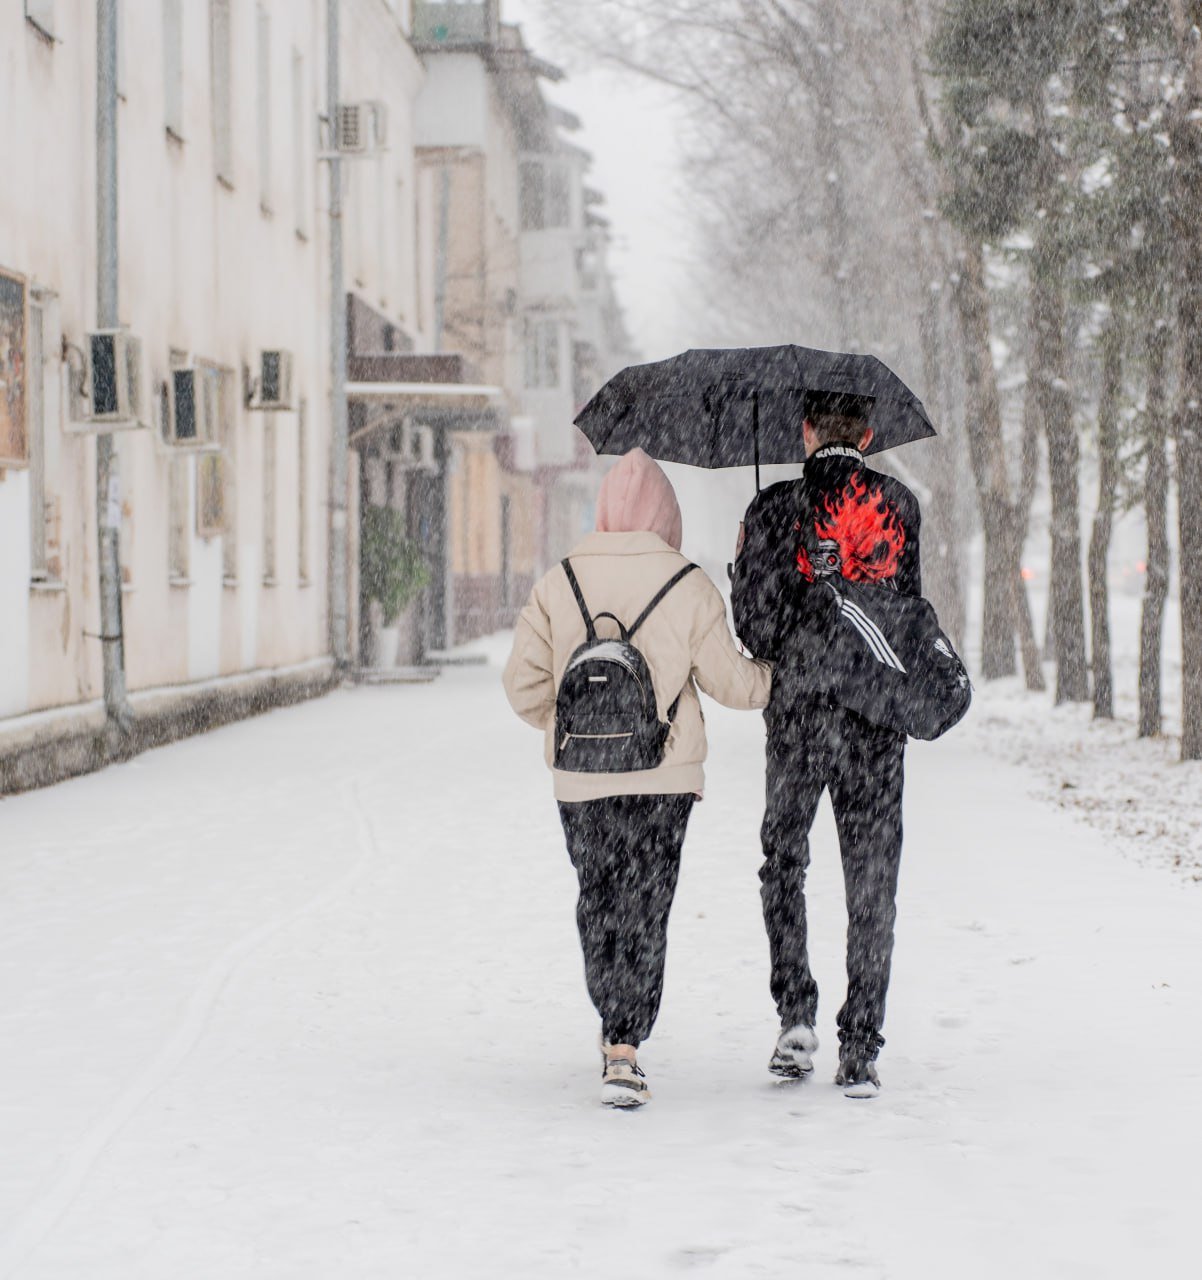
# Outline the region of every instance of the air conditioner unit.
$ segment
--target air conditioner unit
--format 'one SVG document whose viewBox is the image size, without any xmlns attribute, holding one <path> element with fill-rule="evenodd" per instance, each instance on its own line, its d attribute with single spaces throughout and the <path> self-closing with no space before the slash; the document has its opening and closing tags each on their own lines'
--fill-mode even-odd
<svg viewBox="0 0 1202 1280">
<path fill-rule="evenodd" d="M 291 352 L 283 349 L 265 349 L 260 354 L 260 369 L 252 400 L 249 407 L 261 410 L 290 410 L 293 406 L 293 358 Z"/>
<path fill-rule="evenodd" d="M 217 406 L 215 402 L 215 379 L 205 370 L 189 366 L 172 368 L 168 377 L 164 433 L 167 443 L 177 448 L 208 451 L 217 447 L 215 427 Z"/>
<path fill-rule="evenodd" d="M 337 111 L 334 144 L 335 151 L 341 155 L 365 155 L 384 149 L 387 138 L 387 105 L 378 101 L 339 104 Z"/>
<path fill-rule="evenodd" d="M 73 430 L 104 432 L 142 427 L 142 375 L 141 340 L 123 329 L 93 331 L 87 334 L 81 393 L 85 403 L 81 417 L 71 425 Z"/>
<path fill-rule="evenodd" d="M 438 467 L 435 449 L 434 429 L 428 426 L 406 424 L 401 432 L 401 450 L 403 465 L 412 469 L 436 471 Z"/>
</svg>

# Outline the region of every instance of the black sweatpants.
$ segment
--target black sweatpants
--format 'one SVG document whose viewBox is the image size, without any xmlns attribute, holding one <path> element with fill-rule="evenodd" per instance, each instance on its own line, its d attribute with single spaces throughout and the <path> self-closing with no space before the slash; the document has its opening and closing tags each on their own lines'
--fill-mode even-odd
<svg viewBox="0 0 1202 1280">
<path fill-rule="evenodd" d="M 902 841 L 902 802 L 905 738 L 877 727 L 844 709 L 812 708 L 792 719 L 787 736 L 769 728 L 767 758 L 767 801 L 762 833 L 761 896 L 771 955 L 771 989 L 784 1028 L 817 1020 L 818 991 L 808 959 L 805 879 L 810 857 L 809 833 L 822 792 L 829 787 L 840 842 L 848 916 L 847 951 L 847 998 L 836 1019 L 844 1052 L 874 1058 L 885 1040 L 881 1037 L 894 941 L 895 901 Z"/>
<path fill-rule="evenodd" d="M 662 994 L 668 919 L 677 883 L 681 849 L 693 801 L 692 795 L 635 795 L 559 805 L 568 851 L 580 883 L 577 918 L 589 994 L 602 1020 L 605 1041 L 637 1045 L 648 1037 L 657 1015 Z"/>
</svg>

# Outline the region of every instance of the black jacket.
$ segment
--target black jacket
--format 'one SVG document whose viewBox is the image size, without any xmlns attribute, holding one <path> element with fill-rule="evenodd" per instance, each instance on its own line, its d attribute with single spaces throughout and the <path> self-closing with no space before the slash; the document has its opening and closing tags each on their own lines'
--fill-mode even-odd
<svg viewBox="0 0 1202 1280">
<path fill-rule="evenodd" d="M 799 704 L 825 698 L 826 685 L 822 677 L 823 650 L 831 635 L 836 601 L 832 592 L 815 587 L 821 577 L 836 573 L 848 581 L 886 585 L 905 595 L 921 596 L 919 503 L 911 491 L 897 479 L 868 469 L 857 450 L 830 445 L 811 456 L 801 479 L 776 484 L 757 495 L 745 514 L 745 541 L 732 575 L 732 606 L 737 635 L 754 656 L 776 663 L 768 720 L 780 723 Z"/>
</svg>

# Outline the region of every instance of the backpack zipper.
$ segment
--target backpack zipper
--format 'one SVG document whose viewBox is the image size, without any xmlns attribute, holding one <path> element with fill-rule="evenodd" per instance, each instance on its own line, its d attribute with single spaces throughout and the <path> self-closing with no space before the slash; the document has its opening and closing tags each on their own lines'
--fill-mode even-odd
<svg viewBox="0 0 1202 1280">
<path fill-rule="evenodd" d="M 565 734 L 558 749 L 562 752 L 573 738 L 584 740 L 613 740 L 625 738 L 631 738 L 635 736 L 633 732 L 624 733 L 596 734 L 585 734 L 569 733 Z"/>
<path fill-rule="evenodd" d="M 611 662 L 622 667 L 636 680 L 644 700 L 646 702 L 646 687 L 634 664 L 619 656 L 613 655 L 608 655 L 600 659 L 595 659 L 600 661 Z M 586 659 L 582 657 L 568 667 L 565 672 L 565 676 Z"/>
</svg>

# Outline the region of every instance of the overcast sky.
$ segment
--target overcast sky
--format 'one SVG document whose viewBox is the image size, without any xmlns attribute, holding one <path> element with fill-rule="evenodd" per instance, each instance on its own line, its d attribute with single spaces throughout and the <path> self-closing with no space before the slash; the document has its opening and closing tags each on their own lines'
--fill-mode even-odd
<svg viewBox="0 0 1202 1280">
<path fill-rule="evenodd" d="M 687 347 L 693 342 L 689 289 L 689 217 L 675 166 L 674 114 L 678 109 L 663 92 L 636 79 L 589 67 L 550 40 L 539 17 L 538 0 L 502 0 L 502 19 L 521 24 L 528 45 L 541 56 L 565 69 L 569 77 L 560 83 L 545 83 L 548 98 L 580 116 L 584 127 L 574 138 L 595 156 L 591 182 L 607 196 L 606 216 L 611 220 L 614 239 L 613 267 L 630 328 L 643 359 L 663 358 Z"/>
</svg>

